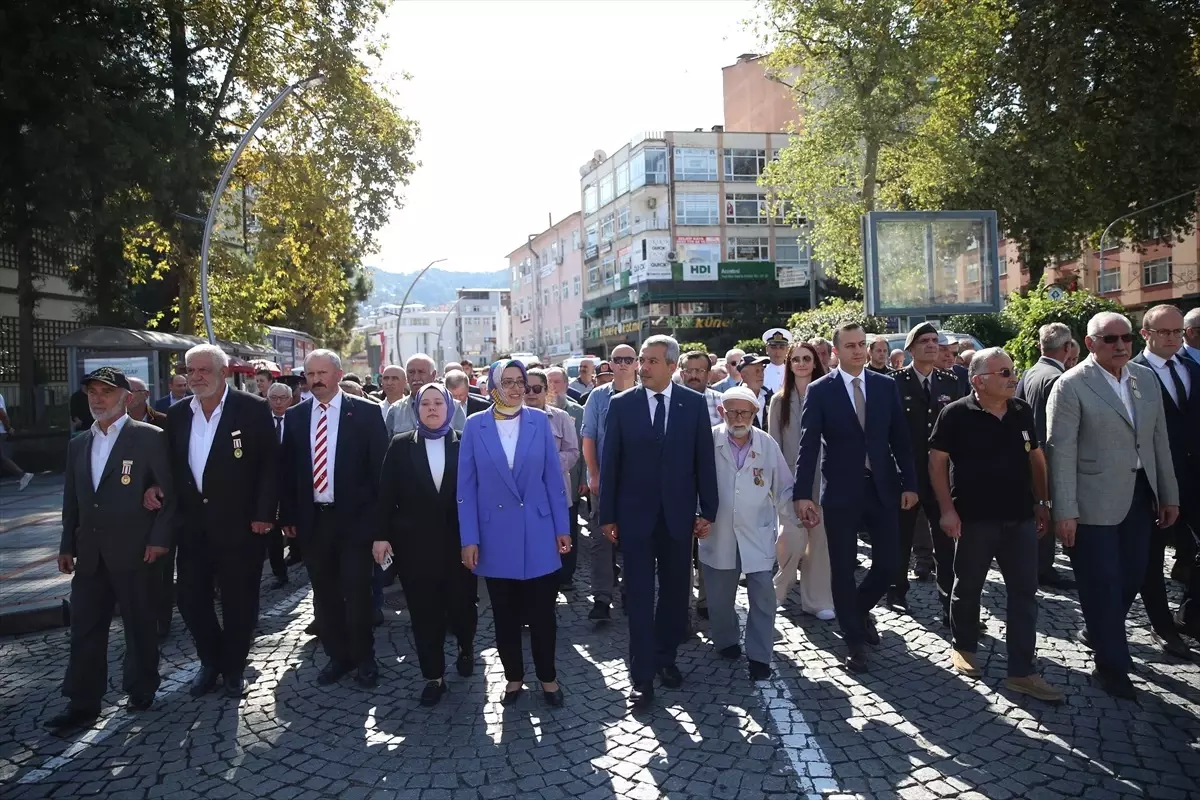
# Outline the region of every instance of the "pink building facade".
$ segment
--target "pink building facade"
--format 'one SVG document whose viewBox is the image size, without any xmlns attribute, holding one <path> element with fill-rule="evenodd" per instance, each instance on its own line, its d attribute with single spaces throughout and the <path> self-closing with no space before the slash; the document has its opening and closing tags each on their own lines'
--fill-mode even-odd
<svg viewBox="0 0 1200 800">
<path fill-rule="evenodd" d="M 583 254 L 581 238 L 581 213 L 575 212 L 551 226 L 529 242 L 514 249 L 508 256 L 511 274 L 511 331 L 513 352 L 533 352 L 546 363 L 558 362 L 569 356 L 582 354 L 583 328 L 581 313 L 583 297 Z"/>
</svg>

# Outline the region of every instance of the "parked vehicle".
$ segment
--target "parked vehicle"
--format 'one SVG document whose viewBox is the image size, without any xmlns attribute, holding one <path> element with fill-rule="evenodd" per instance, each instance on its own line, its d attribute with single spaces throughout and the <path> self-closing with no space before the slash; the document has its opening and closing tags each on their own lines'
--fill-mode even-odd
<svg viewBox="0 0 1200 800">
<path fill-rule="evenodd" d="M 578 377 L 580 364 L 585 360 L 591 361 L 594 367 L 598 367 L 601 360 L 599 357 L 592 355 L 585 355 L 583 356 L 575 356 L 568 358 L 563 361 L 563 366 L 567 372 L 569 380 L 574 380 Z"/>
</svg>

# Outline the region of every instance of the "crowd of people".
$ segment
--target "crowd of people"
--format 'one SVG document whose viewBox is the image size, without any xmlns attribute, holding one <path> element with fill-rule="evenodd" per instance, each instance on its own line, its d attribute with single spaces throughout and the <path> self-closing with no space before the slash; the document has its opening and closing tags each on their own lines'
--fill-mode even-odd
<svg viewBox="0 0 1200 800">
<path fill-rule="evenodd" d="M 396 575 L 405 595 L 422 681 L 420 703 L 435 706 L 447 692 L 446 639 L 453 635 L 455 672 L 465 678 L 475 671 L 480 576 L 486 584 L 505 683 L 497 699 L 511 705 L 526 689 L 525 627 L 537 686 L 550 707 L 569 702 L 555 667 L 557 595 L 573 593 L 581 517 L 589 521 L 591 620 L 606 625 L 619 601 L 629 629 L 630 706 L 641 710 L 686 680 L 676 661 L 693 601 L 718 657 L 745 661 L 751 680 L 770 678 L 777 615 L 799 579 L 799 608 L 843 632 L 845 668 L 863 673 L 880 638 L 872 612 L 878 603 L 907 614 L 910 580 L 936 579 L 951 670 L 977 678 L 981 592 L 994 559 L 1006 584 L 1007 689 L 1053 703 L 1064 695 L 1037 673 L 1038 585 L 1064 586 L 1053 565 L 1056 538 L 1071 559 L 1083 615 L 1082 642 L 1094 652 L 1094 680 L 1114 697 L 1134 697 L 1125 617 L 1140 592 L 1160 648 L 1182 659 L 1192 654 L 1181 635 L 1198 636 L 1195 480 L 1200 474 L 1200 314 L 1158 305 L 1143 317 L 1144 351 L 1134 359 L 1132 323 L 1120 314 L 1102 313 L 1088 321 L 1084 359 L 1067 326 L 1055 322 L 1040 329 L 1041 358 L 1022 378 L 1002 348 L 961 351 L 927 322 L 910 329 L 902 352 L 853 323 L 839 325 L 828 339 L 797 340 L 782 327 L 763 334 L 764 354 L 685 352 L 667 335 L 613 348 L 607 360 L 583 362 L 573 380 L 563 368 L 503 358 L 478 376 L 469 362 L 438 365 L 423 353 L 381 371 L 378 387 L 345 373 L 336 353 L 317 349 L 305 360 L 305 382 L 294 389 L 257 375 L 258 395 L 229 387 L 228 356 L 215 345 L 194 347 L 163 411 L 149 406 L 146 385 L 107 366 L 83 379 L 93 427 L 70 442 L 59 569 L 73 574 L 70 665 L 63 686 L 69 705 L 47 723 L 58 732 L 90 724 L 99 714 L 112 609 L 120 603 L 127 648 L 123 679 L 131 710 L 150 708 L 158 686 L 158 641 L 169 632 L 173 593 L 200 660 L 191 695 L 244 696 L 264 560 L 285 584 L 288 564 L 303 560 L 311 580 L 316 618 L 306 631 L 318 637 L 327 657 L 316 681 L 326 687 L 350 676 L 365 689 L 379 684 L 374 643 L 384 582 Z M 1165 588 L 1164 549 L 1173 539 L 1186 601 L 1172 615 Z M 735 603 L 740 583 L 748 590 L 744 630 Z M 860 542 L 869 543 L 870 566 L 859 580 Z"/>
</svg>

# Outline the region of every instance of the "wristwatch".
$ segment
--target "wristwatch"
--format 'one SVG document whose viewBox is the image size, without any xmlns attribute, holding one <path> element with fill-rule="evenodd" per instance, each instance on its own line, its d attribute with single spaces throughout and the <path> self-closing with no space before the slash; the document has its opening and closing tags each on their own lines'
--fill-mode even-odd
<svg viewBox="0 0 1200 800">
<path fill-rule="evenodd" d="M 1052 500 L 1038 500 L 1036 505 L 1044 507 L 1048 509 L 1052 509 L 1053 505 Z"/>
</svg>

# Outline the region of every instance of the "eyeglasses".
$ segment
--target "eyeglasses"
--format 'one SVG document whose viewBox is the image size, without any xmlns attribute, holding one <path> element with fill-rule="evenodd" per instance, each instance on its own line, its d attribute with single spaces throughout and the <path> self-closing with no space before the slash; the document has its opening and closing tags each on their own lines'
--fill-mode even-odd
<svg viewBox="0 0 1200 800">
<path fill-rule="evenodd" d="M 537 384 L 527 384 L 525 387 L 525 393 L 530 394 L 539 395 L 544 391 L 545 387 Z"/>
<path fill-rule="evenodd" d="M 681 371 L 685 374 L 694 375 L 707 375 L 710 370 L 706 367 L 701 367 L 699 368 L 692 368 L 684 369 Z"/>
<path fill-rule="evenodd" d="M 614 363 L 622 365 L 630 365 L 634 363 L 635 357 L 631 356 L 627 356 L 615 357 L 615 356 L 610 359 Z"/>
<path fill-rule="evenodd" d="M 1105 335 L 1098 337 L 1103 343 L 1110 345 L 1115 344 L 1118 340 L 1125 343 L 1132 343 L 1134 340 L 1134 336 L 1131 332 L 1126 334 L 1114 335 Z"/>
<path fill-rule="evenodd" d="M 725 415 L 727 419 L 739 420 L 744 419 L 749 419 L 755 416 L 756 412 L 753 410 L 740 410 L 736 411 L 726 410 Z"/>
<path fill-rule="evenodd" d="M 1184 332 L 1184 328 L 1175 328 L 1171 329 L 1147 329 L 1149 332 L 1163 334 L 1169 336 L 1181 336 Z"/>
<path fill-rule="evenodd" d="M 792 364 L 804 364 L 813 362 L 813 357 L 810 355 L 805 355 L 801 356 L 793 356 L 790 360 Z"/>
<path fill-rule="evenodd" d="M 981 375 L 999 375 L 1005 378 L 1010 378 L 1020 374 L 1016 369 L 1005 368 L 1001 370 L 993 372 L 981 373 Z"/>
<path fill-rule="evenodd" d="M 502 389 L 510 389 L 518 387 L 524 387 L 526 384 L 524 380 L 520 379 L 503 379 L 499 382 Z"/>
</svg>

